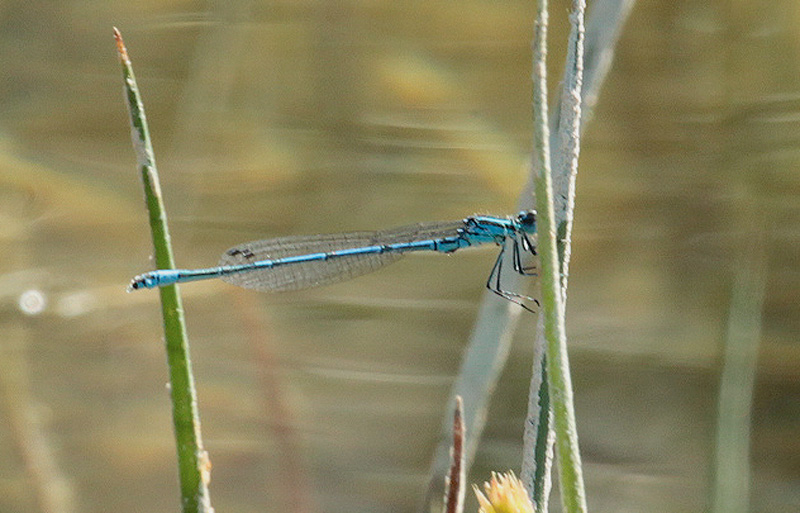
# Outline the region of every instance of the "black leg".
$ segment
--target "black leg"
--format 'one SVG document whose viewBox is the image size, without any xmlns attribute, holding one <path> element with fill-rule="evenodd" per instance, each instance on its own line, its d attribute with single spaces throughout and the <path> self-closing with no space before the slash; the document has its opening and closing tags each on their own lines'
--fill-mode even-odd
<svg viewBox="0 0 800 513">
<path fill-rule="evenodd" d="M 505 242 L 501 247 L 501 251 L 498 257 L 497 264 L 497 271 L 495 276 L 496 282 L 493 290 L 499 293 L 502 289 L 501 288 L 501 279 L 505 249 Z"/>
<path fill-rule="evenodd" d="M 518 240 L 515 238 L 512 242 L 513 266 L 514 270 L 519 274 L 523 274 L 519 244 Z"/>
<path fill-rule="evenodd" d="M 501 265 L 502 257 L 503 259 L 504 248 L 505 247 L 501 246 L 501 250 L 493 266 L 489 276 L 487 280 L 486 286 L 488 290 L 496 291 L 492 286 L 492 282 L 496 274 L 500 275 L 499 274 L 499 268 Z"/>
<path fill-rule="evenodd" d="M 526 234 L 522 234 L 524 243 L 527 247 L 526 251 L 527 251 L 534 257 L 538 256 L 536 248 L 532 243 Z M 533 264 L 532 266 L 524 269 L 526 271 L 534 271 L 529 274 L 531 275 L 538 275 L 535 271 L 536 267 Z"/>
<path fill-rule="evenodd" d="M 523 301 L 530 301 L 534 303 L 538 306 L 541 306 L 538 300 L 527 296 L 504 290 L 501 285 L 501 281 L 504 253 L 505 255 L 505 244 L 503 244 L 487 281 L 487 288 L 499 296 L 507 300 L 520 306 L 524 309 L 532 313 L 538 313 L 523 303 Z M 513 240 L 512 253 L 513 263 L 515 270 L 521 274 L 525 274 L 521 265 L 518 244 Z"/>
<path fill-rule="evenodd" d="M 535 276 L 538 274 L 534 272 L 529 272 L 536 269 L 536 266 L 525 267 L 522 262 L 522 252 L 526 249 L 526 244 L 524 241 L 521 243 L 515 239 L 513 243 L 514 255 L 514 270 L 519 274 L 526 276 Z M 520 243 L 522 247 L 522 251 L 520 248 Z M 535 253 L 532 254 L 535 256 Z"/>
<path fill-rule="evenodd" d="M 526 233 L 521 233 L 521 237 L 523 242 L 523 250 L 529 252 L 534 256 L 538 255 L 537 254 L 535 247 L 531 242 Z"/>
<path fill-rule="evenodd" d="M 536 256 L 536 252 L 525 234 L 520 234 L 520 240 L 514 239 L 514 268 L 516 272 L 524 276 L 537 276 L 535 264 L 528 267 L 523 266 L 521 255 L 523 251 L 530 253 L 532 256 Z M 521 244 L 522 248 L 520 251 L 520 245 Z"/>
</svg>

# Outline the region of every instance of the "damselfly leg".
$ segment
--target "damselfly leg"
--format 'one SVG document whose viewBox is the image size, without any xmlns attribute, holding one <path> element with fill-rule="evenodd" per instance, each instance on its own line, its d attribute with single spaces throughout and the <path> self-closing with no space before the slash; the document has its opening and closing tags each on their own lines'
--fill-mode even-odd
<svg viewBox="0 0 800 513">
<path fill-rule="evenodd" d="M 537 299 L 510 291 L 503 288 L 502 283 L 503 266 L 506 248 L 506 244 L 509 243 L 508 238 L 501 246 L 500 251 L 491 271 L 486 285 L 489 290 L 501 297 L 520 306 L 530 312 L 535 313 L 537 312 L 523 302 L 525 301 L 533 302 L 537 306 L 541 306 Z M 520 243 L 515 239 L 511 239 L 512 249 L 512 258 L 514 271 L 521 275 L 532 275 L 527 272 L 534 267 L 527 268 L 522 265 L 520 251 Z M 529 245 L 532 254 L 535 254 L 531 245 Z"/>
</svg>

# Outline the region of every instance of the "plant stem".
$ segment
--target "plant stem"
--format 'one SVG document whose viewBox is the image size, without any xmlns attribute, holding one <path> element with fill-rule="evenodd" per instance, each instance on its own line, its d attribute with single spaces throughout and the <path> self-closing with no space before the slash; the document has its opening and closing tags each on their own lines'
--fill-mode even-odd
<svg viewBox="0 0 800 513">
<path fill-rule="evenodd" d="M 564 301 L 553 195 L 547 115 L 546 41 L 548 17 L 546 0 L 539 0 L 535 26 L 533 56 L 534 151 L 532 166 L 538 171 L 535 181 L 538 215 L 538 238 L 541 272 L 540 277 L 546 348 L 546 368 L 558 459 L 563 510 L 570 513 L 587 511 L 574 412 L 572 389 L 566 343 Z M 577 161 L 579 153 L 583 44 L 583 14 L 586 4 L 581 0 L 575 0 L 571 17 L 573 32 L 569 40 L 567 71 L 562 100 L 561 146 L 559 166 L 569 166 L 571 174 L 577 172 Z M 558 226 L 562 236 L 568 236 L 567 227 Z"/>
<path fill-rule="evenodd" d="M 170 389 L 173 408 L 173 420 L 177 449 L 182 508 L 185 513 L 212 512 L 207 484 L 210 465 L 207 454 L 203 449 L 195 388 L 193 379 L 183 310 L 177 286 L 160 287 L 161 303 L 170 380 Z M 153 151 L 143 105 L 129 58 L 119 30 L 113 28 L 124 79 L 124 90 L 129 110 L 133 145 L 137 156 L 137 164 L 141 173 L 154 248 L 156 267 L 160 269 L 175 269 L 167 222 Z"/>
<path fill-rule="evenodd" d="M 758 210 L 750 207 L 751 225 L 736 266 L 737 272 L 732 293 L 726 337 L 724 342 L 717 411 L 717 426 L 713 478 L 712 513 L 746 513 L 750 508 L 750 437 L 752 426 L 752 408 L 762 324 L 762 312 L 767 278 L 766 241 L 767 224 Z"/>
<path fill-rule="evenodd" d="M 550 114 L 550 146 L 556 156 L 563 154 L 562 144 L 564 140 L 557 128 L 572 125 L 579 118 L 580 132 L 586 127 L 602 85 L 613 60 L 614 49 L 622 28 L 634 4 L 634 0 L 597 0 L 593 3 L 591 14 L 585 30 L 585 56 L 583 60 L 577 60 L 571 56 L 566 61 L 562 83 L 575 89 L 576 63 L 583 63 L 584 71 L 583 86 L 573 94 L 581 96 L 580 112 L 576 111 L 562 100 L 562 109 Z M 551 427 L 552 419 L 547 380 L 543 318 L 539 317 L 533 350 L 535 356 L 529 395 L 528 412 L 525 424 L 521 478 L 530 492 L 538 513 L 546 513 L 551 485 L 550 471 L 552 464 L 554 437 Z M 555 164 L 552 169 L 553 193 L 555 200 L 555 222 L 558 227 L 557 240 L 561 274 L 563 302 L 566 306 L 571 240 L 571 228 L 575 203 L 576 168 Z M 577 48 L 578 28 L 573 22 L 569 43 L 570 52 Z"/>
</svg>

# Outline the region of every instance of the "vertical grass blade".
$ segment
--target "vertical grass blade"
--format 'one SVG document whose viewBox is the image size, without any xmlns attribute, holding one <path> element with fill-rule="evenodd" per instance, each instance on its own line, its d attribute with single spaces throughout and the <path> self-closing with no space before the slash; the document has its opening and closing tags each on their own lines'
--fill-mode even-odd
<svg viewBox="0 0 800 513">
<path fill-rule="evenodd" d="M 520 318 L 520 309 L 488 291 L 484 296 L 458 375 L 451 392 L 450 406 L 447 411 L 454 405 L 456 394 L 465 398 L 464 422 L 471 435 L 466 442 L 466 466 L 468 471 L 484 427 L 489 403 L 499 375 L 505 365 L 514 331 Z M 586 31 L 585 80 L 582 91 L 581 130 L 585 127 L 613 60 L 614 50 L 622 28 L 634 4 L 634 0 L 596 0 L 593 4 Z M 529 462 L 523 462 L 521 480 L 533 491 L 536 504 L 541 505 L 549 494 L 553 438 L 549 422 L 550 410 L 545 369 L 545 359 L 537 357 L 532 370 L 536 379 L 532 382 L 529 409 L 532 413 L 526 426 L 525 452 L 535 455 Z M 441 494 L 441 484 L 448 467 L 449 433 L 451 429 L 450 415 L 443 417 L 440 439 L 430 465 L 428 485 L 418 512 L 427 512 Z M 566 221 L 574 207 L 574 176 L 559 176 L 560 169 L 554 169 L 554 194 L 556 198 L 573 198 L 570 202 L 556 204 L 555 216 L 559 227 L 559 243 L 569 244 L 565 239 Z M 534 207 L 533 194 L 533 178 L 530 178 L 517 203 L 517 210 L 526 210 Z M 556 129 L 559 125 L 560 112 L 556 110 L 550 116 L 551 137 L 550 144 L 553 149 L 559 148 L 560 142 Z M 506 285 L 510 290 L 521 290 L 523 286 L 517 275 L 509 273 Z M 543 335 L 537 334 L 534 349 L 535 354 L 543 356 L 544 348 Z M 569 261 L 561 260 L 562 272 L 566 275 Z M 543 333 L 543 325 L 536 328 Z"/>
<path fill-rule="evenodd" d="M 463 401 L 461 397 L 457 395 L 453 421 L 451 455 L 451 465 L 447 476 L 445 490 L 444 513 L 463 513 L 466 485 L 464 444 L 466 436 L 463 418 Z"/>
<path fill-rule="evenodd" d="M 733 288 L 723 355 L 718 401 L 716 442 L 714 463 L 712 513 L 745 513 L 750 511 L 750 433 L 752 425 L 752 404 L 756 372 L 758 351 L 762 323 L 761 314 L 763 306 L 767 275 L 765 240 L 765 224 L 759 219 L 753 221 L 753 226 L 740 256 Z"/>
<path fill-rule="evenodd" d="M 550 146 L 557 156 L 563 153 L 562 143 L 568 142 L 557 129 L 563 126 L 574 125 L 576 118 L 579 122 L 580 133 L 586 127 L 598 98 L 601 87 L 613 61 L 614 50 L 625 22 L 636 0 L 598 0 L 592 3 L 592 10 L 585 29 L 584 80 L 583 87 L 573 93 L 581 97 L 579 112 L 575 112 L 568 105 L 550 115 Z M 538 513 L 546 513 L 551 481 L 550 471 L 552 463 L 554 441 L 546 365 L 543 319 L 539 318 L 534 346 L 535 357 L 529 396 L 528 415 L 525 425 L 523 459 L 521 478 L 530 491 Z M 557 164 L 552 168 L 553 192 L 555 200 L 555 220 L 557 228 L 557 244 L 561 275 L 563 301 L 566 306 L 571 240 L 571 229 L 575 200 L 576 173 L 571 167 Z M 564 77 L 561 82 L 566 86 L 575 80 L 574 68 L 577 61 L 571 57 L 565 63 Z M 574 22 L 570 38 L 570 53 L 575 49 L 576 32 Z M 565 113 L 574 114 L 573 121 L 561 122 Z"/>
<path fill-rule="evenodd" d="M 182 508 L 185 513 L 203 512 L 208 513 L 212 511 L 207 485 L 210 465 L 202 443 L 197 403 L 182 306 L 177 286 L 160 287 L 163 321 L 169 370 L 174 429 L 176 438 Z M 114 27 L 114 35 L 121 64 L 124 82 L 124 91 L 130 116 L 132 139 L 142 180 L 152 236 L 157 269 L 174 269 L 174 263 L 164 206 L 151 142 L 143 105 L 126 49 L 119 31 Z"/>
<path fill-rule="evenodd" d="M 546 367 L 549 396 L 552 410 L 556 452 L 558 456 L 562 509 L 569 513 L 583 512 L 587 510 L 575 419 L 565 331 L 564 294 L 557 236 L 552 178 L 547 111 L 546 39 L 548 22 L 547 0 L 539 0 L 535 26 L 533 52 L 533 84 L 534 132 L 533 167 L 537 172 L 535 182 L 539 227 L 538 239 L 541 271 L 540 277 L 542 310 L 546 348 Z M 583 76 L 584 0 L 575 0 L 570 18 L 572 29 L 568 44 L 567 63 L 561 107 L 561 122 L 559 126 L 561 144 L 556 163 L 557 167 L 569 170 L 560 174 L 573 175 L 577 173 L 580 133 L 581 93 Z M 569 220 L 564 234 L 569 235 Z"/>
</svg>

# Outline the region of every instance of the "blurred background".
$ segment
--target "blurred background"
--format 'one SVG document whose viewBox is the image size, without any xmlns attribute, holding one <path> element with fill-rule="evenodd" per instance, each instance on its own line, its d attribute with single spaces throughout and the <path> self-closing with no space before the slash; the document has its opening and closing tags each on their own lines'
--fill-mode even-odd
<svg viewBox="0 0 800 513">
<path fill-rule="evenodd" d="M 224 249 L 244 241 L 275 236 L 386 228 L 422 221 L 457 219 L 473 213 L 512 214 L 525 178 L 531 144 L 530 55 L 534 1 L 356 1 L 98 2 L 4 1 L 0 12 L 0 512 L 178 511 L 178 486 L 157 292 L 124 293 L 130 277 L 151 268 L 151 247 L 111 29 L 116 25 L 125 37 L 146 105 L 179 266 L 213 266 Z M 704 511 L 710 504 L 717 402 L 724 347 L 739 299 L 752 314 L 745 325 L 758 345 L 751 434 L 752 512 L 796 511 L 800 505 L 800 6 L 797 1 L 681 1 L 639 2 L 624 28 L 614 63 L 582 143 L 568 309 L 568 331 L 589 506 L 592 511 Z M 450 257 L 415 255 L 376 274 L 326 288 L 271 296 L 213 281 L 182 286 L 205 440 L 213 465 L 210 497 L 218 512 L 412 512 L 419 503 L 450 390 L 496 253 L 492 249 L 463 252 Z M 469 480 L 480 484 L 492 470 L 519 469 L 535 315 L 524 315 Z M 561 77 L 568 1 L 551 1 L 551 84 Z"/>
</svg>

